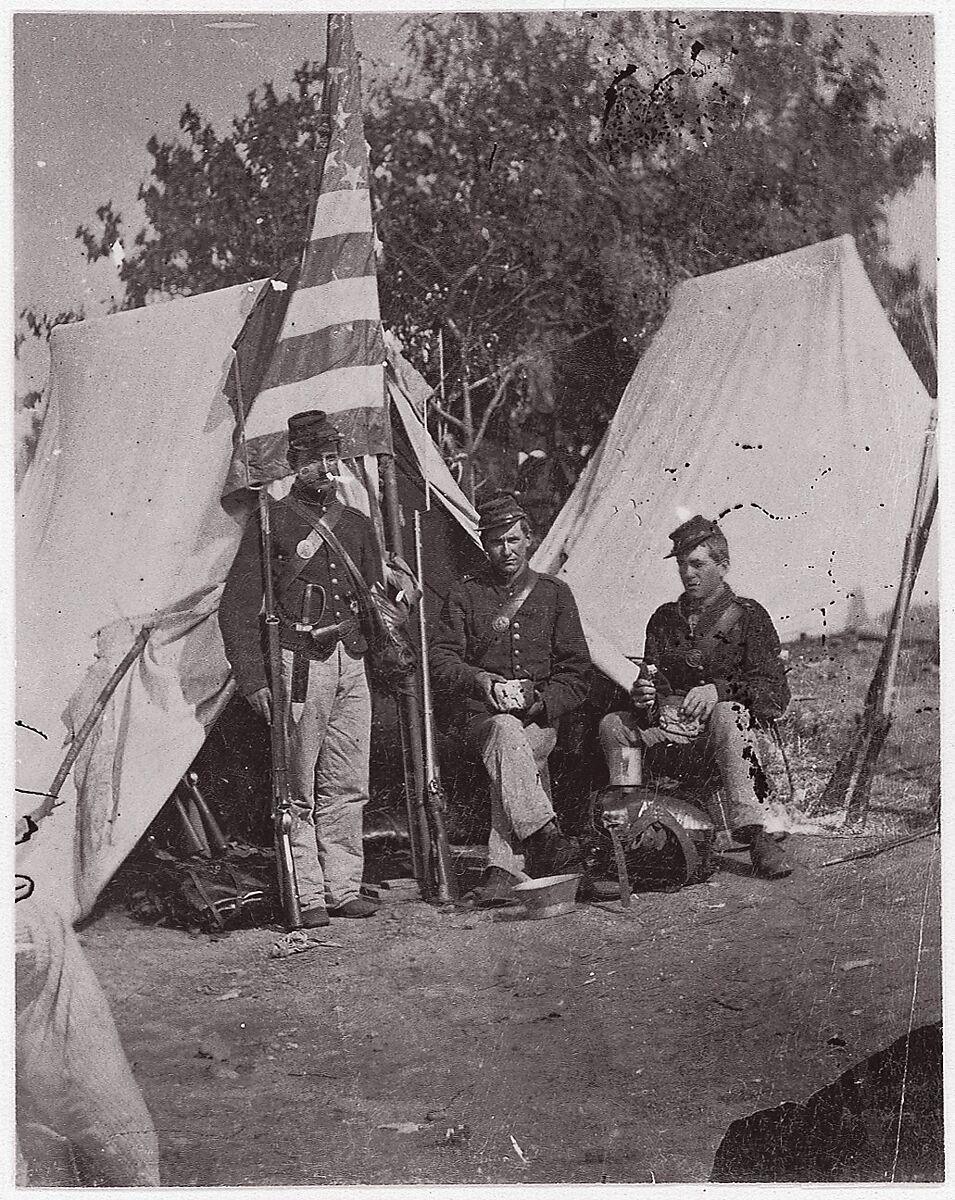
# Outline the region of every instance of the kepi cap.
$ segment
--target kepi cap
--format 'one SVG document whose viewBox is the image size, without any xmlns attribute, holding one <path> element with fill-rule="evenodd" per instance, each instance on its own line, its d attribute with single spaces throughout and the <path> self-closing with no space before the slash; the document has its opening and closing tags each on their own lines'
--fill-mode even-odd
<svg viewBox="0 0 955 1200">
<path fill-rule="evenodd" d="M 323 410 L 312 410 L 291 415 L 288 422 L 289 453 L 304 456 L 337 453 L 342 437 Z"/>
<path fill-rule="evenodd" d="M 665 559 L 676 557 L 688 553 L 715 534 L 721 532 L 716 521 L 709 520 L 698 514 L 694 516 L 685 522 L 669 535 L 673 545 L 671 552 L 665 555 Z"/>
<path fill-rule="evenodd" d="M 482 537 L 494 532 L 508 528 L 520 519 L 527 519 L 527 514 L 514 494 L 500 490 L 478 507 L 479 523 L 479 532 Z"/>
</svg>

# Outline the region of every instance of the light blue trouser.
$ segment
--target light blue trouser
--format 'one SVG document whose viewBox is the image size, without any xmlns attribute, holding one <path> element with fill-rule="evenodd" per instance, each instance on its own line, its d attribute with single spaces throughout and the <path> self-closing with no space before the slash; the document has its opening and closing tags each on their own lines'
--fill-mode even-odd
<svg viewBox="0 0 955 1200">
<path fill-rule="evenodd" d="M 289 751 L 289 780 L 292 797 L 291 843 L 300 902 L 304 909 L 325 904 L 336 907 L 358 896 L 363 873 L 363 809 L 369 798 L 369 764 L 371 729 L 371 699 L 363 660 L 350 657 L 339 643 L 326 662 L 311 661 L 305 702 L 286 705 Z M 293 652 L 282 649 L 282 659 L 285 694 L 289 695 Z"/>
<path fill-rule="evenodd" d="M 665 764 L 665 769 L 691 769 L 712 763 L 717 767 L 725 794 L 725 824 L 731 830 L 753 825 L 762 825 L 765 817 L 754 787 L 758 764 L 758 748 L 748 709 L 736 703 L 721 700 L 714 706 L 702 735 L 690 744 L 653 746 L 650 759 Z M 617 757 L 614 752 L 619 747 L 639 748 L 643 745 L 635 715 L 630 712 L 613 712 L 600 721 L 599 735 L 606 759 L 612 770 Z M 707 799 L 711 816 L 719 829 L 724 823 L 717 797 Z"/>
<path fill-rule="evenodd" d="M 523 872 L 525 857 L 520 843 L 555 817 L 552 803 L 542 783 L 541 772 L 558 739 L 554 729 L 533 724 L 525 726 L 521 720 L 511 714 L 495 714 L 473 722 L 468 729 L 468 741 L 480 755 L 491 781 L 491 826 L 488 845 L 488 864 L 513 873 Z"/>
</svg>

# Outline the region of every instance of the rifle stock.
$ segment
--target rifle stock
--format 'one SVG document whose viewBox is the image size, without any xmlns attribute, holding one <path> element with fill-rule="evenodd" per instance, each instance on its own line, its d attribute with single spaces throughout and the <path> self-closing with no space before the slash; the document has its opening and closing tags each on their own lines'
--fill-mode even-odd
<svg viewBox="0 0 955 1200">
<path fill-rule="evenodd" d="M 264 601 L 271 697 L 270 735 L 271 739 L 271 811 L 278 886 L 284 923 L 290 931 L 301 927 L 301 913 L 291 843 L 291 800 L 288 779 L 288 752 L 285 714 L 286 710 L 282 672 L 279 620 L 276 612 L 272 573 L 271 532 L 267 493 L 263 487 L 258 493 L 264 588 Z"/>
<path fill-rule="evenodd" d="M 444 820 L 446 800 L 441 781 L 434 740 L 433 708 L 430 678 L 424 588 L 420 510 L 414 512 L 414 527 L 417 577 L 423 594 L 418 607 L 421 651 L 422 700 L 424 733 L 424 770 L 425 776 L 424 803 L 432 840 L 437 900 L 441 903 L 452 902 L 458 898 L 459 890 L 453 868 Z"/>
</svg>

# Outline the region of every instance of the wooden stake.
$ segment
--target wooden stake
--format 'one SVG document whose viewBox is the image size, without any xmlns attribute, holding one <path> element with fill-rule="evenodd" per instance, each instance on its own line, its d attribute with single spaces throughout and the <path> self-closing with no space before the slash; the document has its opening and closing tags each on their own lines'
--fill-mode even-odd
<svg viewBox="0 0 955 1200">
<path fill-rule="evenodd" d="M 938 826 L 929 830 L 895 839 L 877 846 L 851 853 L 841 857 L 825 861 L 820 865 L 824 867 L 874 857 L 889 850 L 938 834 Z"/>
</svg>

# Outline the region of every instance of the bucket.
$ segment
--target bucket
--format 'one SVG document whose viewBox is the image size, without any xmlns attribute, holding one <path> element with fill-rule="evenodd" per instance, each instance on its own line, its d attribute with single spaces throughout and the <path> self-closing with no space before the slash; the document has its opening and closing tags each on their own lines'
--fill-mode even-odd
<svg viewBox="0 0 955 1200">
<path fill-rule="evenodd" d="M 514 886 L 513 895 L 522 905 L 522 915 L 530 919 L 539 919 L 556 916 L 574 911 L 577 889 L 581 877 L 581 873 L 571 873 L 526 880 Z"/>
</svg>

